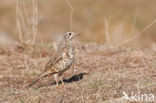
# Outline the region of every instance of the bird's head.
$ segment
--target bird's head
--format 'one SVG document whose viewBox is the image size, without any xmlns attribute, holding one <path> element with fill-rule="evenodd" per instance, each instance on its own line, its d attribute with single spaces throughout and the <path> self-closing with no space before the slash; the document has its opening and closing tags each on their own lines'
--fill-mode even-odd
<svg viewBox="0 0 156 103">
<path fill-rule="evenodd" d="M 76 36 L 80 35 L 81 34 L 77 34 L 73 32 L 66 32 L 65 35 L 65 39 L 66 41 L 70 41 Z"/>
</svg>

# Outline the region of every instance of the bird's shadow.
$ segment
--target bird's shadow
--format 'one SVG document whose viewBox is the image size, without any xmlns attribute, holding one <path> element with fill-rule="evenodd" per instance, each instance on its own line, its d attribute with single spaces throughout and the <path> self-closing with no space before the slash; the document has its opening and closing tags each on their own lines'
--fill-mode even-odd
<svg viewBox="0 0 156 103">
<path fill-rule="evenodd" d="M 80 73 L 75 75 L 72 76 L 72 77 L 65 79 L 63 79 L 64 84 L 65 83 L 70 83 L 79 81 L 83 79 L 84 75 L 87 75 L 89 73 Z M 38 86 L 39 88 L 45 86 L 56 85 L 56 82 L 52 82 L 52 83 L 44 85 Z M 61 81 L 59 81 L 59 84 L 61 84 Z"/>
</svg>

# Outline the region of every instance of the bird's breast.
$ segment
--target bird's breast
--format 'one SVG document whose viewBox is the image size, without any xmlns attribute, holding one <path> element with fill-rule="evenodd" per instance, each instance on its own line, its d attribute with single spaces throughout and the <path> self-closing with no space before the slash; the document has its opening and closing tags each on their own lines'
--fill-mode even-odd
<svg viewBox="0 0 156 103">
<path fill-rule="evenodd" d="M 62 58 L 65 59 L 67 58 L 72 59 L 74 58 L 74 53 L 72 48 L 68 48 L 67 50 L 66 48 L 62 54 Z"/>
<path fill-rule="evenodd" d="M 68 51 L 68 54 L 71 59 L 75 58 L 74 57 L 74 53 L 72 49 Z"/>
</svg>

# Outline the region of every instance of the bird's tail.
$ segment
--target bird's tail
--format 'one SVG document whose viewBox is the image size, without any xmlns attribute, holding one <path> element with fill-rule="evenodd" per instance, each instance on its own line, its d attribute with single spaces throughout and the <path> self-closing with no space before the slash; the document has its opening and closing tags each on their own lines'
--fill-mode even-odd
<svg viewBox="0 0 156 103">
<path fill-rule="evenodd" d="M 49 73 L 45 72 L 41 74 L 28 86 L 31 87 L 33 85 L 42 78 L 46 76 L 46 75 Z"/>
</svg>

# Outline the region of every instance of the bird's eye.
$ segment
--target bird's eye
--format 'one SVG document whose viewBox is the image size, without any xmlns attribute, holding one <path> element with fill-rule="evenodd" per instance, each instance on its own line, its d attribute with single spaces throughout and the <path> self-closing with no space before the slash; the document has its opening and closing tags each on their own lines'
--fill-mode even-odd
<svg viewBox="0 0 156 103">
<path fill-rule="evenodd" d="M 71 35 L 71 33 L 68 34 Z"/>
</svg>

